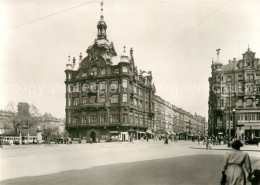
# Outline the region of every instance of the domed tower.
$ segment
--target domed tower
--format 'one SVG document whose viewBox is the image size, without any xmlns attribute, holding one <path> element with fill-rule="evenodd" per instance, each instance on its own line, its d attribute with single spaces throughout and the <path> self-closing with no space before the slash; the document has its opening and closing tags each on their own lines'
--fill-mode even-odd
<svg viewBox="0 0 260 185">
<path fill-rule="evenodd" d="M 105 39 L 107 38 L 106 33 L 107 26 L 105 20 L 104 22 L 103 9 L 103 2 L 101 2 L 101 14 L 100 19 L 97 25 L 98 31 L 98 36 L 97 34 L 98 39 Z"/>
<path fill-rule="evenodd" d="M 212 71 L 214 71 L 218 69 L 221 69 L 223 65 L 223 64 L 219 59 L 219 53 L 221 49 L 217 49 L 216 52 L 217 50 L 217 59 L 215 62 L 213 59 L 212 64 Z"/>
</svg>

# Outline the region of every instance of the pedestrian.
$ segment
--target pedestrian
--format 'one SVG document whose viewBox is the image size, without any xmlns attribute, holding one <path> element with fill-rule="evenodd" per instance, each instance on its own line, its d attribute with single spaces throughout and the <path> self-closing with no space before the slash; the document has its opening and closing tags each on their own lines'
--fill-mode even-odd
<svg viewBox="0 0 260 185">
<path fill-rule="evenodd" d="M 211 137 L 207 138 L 206 143 L 206 148 L 207 150 L 211 150 L 211 145 L 210 147 L 211 142 L 211 138 L 209 138 Z"/>
<path fill-rule="evenodd" d="M 223 177 L 226 176 L 226 180 L 225 184 L 228 185 L 246 185 L 246 177 L 245 172 L 243 168 L 244 165 L 245 167 L 245 168 L 250 175 L 251 175 L 251 171 L 252 172 L 250 159 L 248 153 L 240 151 L 240 147 L 244 146 L 243 145 L 240 140 L 235 140 L 232 144 L 233 151 L 226 153 L 223 163 L 222 172 Z M 222 184 L 225 182 L 221 182 Z"/>
<path fill-rule="evenodd" d="M 164 144 L 167 144 L 168 146 L 168 139 L 169 138 L 165 137 L 165 141 Z"/>
</svg>

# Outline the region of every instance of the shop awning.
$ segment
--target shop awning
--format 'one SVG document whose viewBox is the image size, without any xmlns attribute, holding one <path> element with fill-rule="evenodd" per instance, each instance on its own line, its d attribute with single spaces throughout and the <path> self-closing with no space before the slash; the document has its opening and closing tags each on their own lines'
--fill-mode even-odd
<svg viewBox="0 0 260 185">
<path fill-rule="evenodd" d="M 171 134 L 171 132 L 166 130 L 167 135 L 168 134 Z"/>
<path fill-rule="evenodd" d="M 110 131 L 110 133 L 119 133 L 119 131 Z"/>
<path fill-rule="evenodd" d="M 137 131 L 137 133 L 145 134 L 146 132 L 141 131 Z"/>
<path fill-rule="evenodd" d="M 146 133 L 153 134 L 154 134 L 149 128 L 148 130 L 147 128 Z"/>
</svg>

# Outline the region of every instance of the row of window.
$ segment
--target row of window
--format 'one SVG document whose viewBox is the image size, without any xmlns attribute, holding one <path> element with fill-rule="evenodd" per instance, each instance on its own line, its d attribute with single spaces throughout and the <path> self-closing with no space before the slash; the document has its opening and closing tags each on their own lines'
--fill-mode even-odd
<svg viewBox="0 0 260 185">
<path fill-rule="evenodd" d="M 90 104 L 99 103 L 104 103 L 108 102 L 106 100 L 106 96 L 102 95 L 99 97 L 99 101 L 97 100 L 97 96 L 90 96 L 89 98 L 89 102 L 87 101 L 87 97 L 83 97 L 82 100 L 82 104 L 84 105 L 90 103 Z M 119 101 L 119 95 L 112 95 L 110 98 L 110 103 L 118 103 Z M 74 98 L 73 101 L 73 106 L 77 106 L 81 103 L 80 102 L 79 98 Z M 127 103 L 128 101 L 128 96 L 127 94 L 123 94 L 122 97 L 122 101 L 123 103 Z M 71 98 L 68 98 L 68 106 L 71 106 Z"/>
<path fill-rule="evenodd" d="M 248 113 L 246 114 L 242 114 L 238 115 L 238 121 L 259 121 L 260 119 L 260 113 Z"/>
<path fill-rule="evenodd" d="M 253 81 L 255 79 L 254 75 L 255 76 L 254 74 L 246 74 L 246 76 L 245 80 L 248 81 Z M 224 76 L 221 76 L 217 75 L 219 76 L 215 76 L 215 80 L 218 81 L 224 81 Z M 242 81 L 243 79 L 243 75 L 237 75 L 237 79 L 238 81 Z M 226 79 L 227 82 L 231 82 L 232 80 L 232 76 L 227 76 Z M 256 74 L 256 79 L 256 80 L 260 80 L 260 74 Z"/>
<path fill-rule="evenodd" d="M 92 114 L 94 115 L 89 115 L 78 117 L 80 116 L 69 117 L 69 123 L 73 124 L 77 124 L 80 123 L 80 119 L 81 117 L 81 122 L 82 124 L 93 123 L 106 123 L 107 121 L 107 115 L 105 114 L 100 115 Z M 122 121 L 123 123 L 127 123 L 129 122 L 129 124 L 135 123 L 138 124 L 143 124 L 147 125 L 147 124 L 151 123 L 151 119 L 149 119 L 147 115 L 145 116 L 144 116 L 140 114 L 135 114 L 135 116 L 132 114 L 131 113 L 128 118 L 128 115 L 129 114 L 123 114 L 122 117 Z M 113 114 L 113 113 L 109 115 L 109 122 L 112 123 L 118 123 L 119 121 L 119 114 Z M 129 118 L 129 120 L 127 119 Z"/>
<path fill-rule="evenodd" d="M 93 67 L 91 70 L 91 73 L 90 74 L 94 76 L 98 75 L 98 71 L 97 67 Z M 106 75 L 107 73 L 106 69 L 104 68 L 102 68 L 99 73 L 101 75 Z M 124 66 L 122 68 L 122 73 L 128 73 L 128 67 Z M 112 73 L 117 74 L 119 74 L 119 69 L 117 68 L 113 70 Z M 85 72 L 83 72 L 82 75 L 82 77 L 87 77 L 87 73 Z M 69 72 L 68 77 L 68 79 L 72 79 L 72 76 Z M 81 76 L 77 75 L 77 79 L 78 78 Z"/>
<path fill-rule="evenodd" d="M 246 108 L 247 107 L 249 107 L 253 106 L 253 99 L 249 98 L 250 99 L 246 99 L 244 102 L 242 99 L 237 100 L 236 105 L 238 107 L 243 107 L 245 103 Z M 229 106 L 229 99 L 227 98 L 228 99 L 224 99 L 218 100 L 217 105 L 219 107 L 224 107 Z M 232 99 L 231 101 L 231 107 L 232 105 Z"/>
</svg>

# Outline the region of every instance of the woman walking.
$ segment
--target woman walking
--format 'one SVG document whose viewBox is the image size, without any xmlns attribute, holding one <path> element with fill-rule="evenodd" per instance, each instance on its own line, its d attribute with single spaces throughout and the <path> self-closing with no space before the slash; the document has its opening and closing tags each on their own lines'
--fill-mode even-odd
<svg viewBox="0 0 260 185">
<path fill-rule="evenodd" d="M 247 153 L 240 151 L 240 147 L 244 146 L 243 145 L 239 140 L 235 140 L 232 144 L 233 151 L 226 153 L 223 164 L 222 171 L 223 176 L 227 175 L 226 176 L 226 185 L 246 185 L 246 176 L 244 171 L 242 167 L 245 165 L 245 167 L 248 173 L 251 174 L 252 169 L 251 168 L 251 164 L 250 159 L 248 153 Z"/>
</svg>

